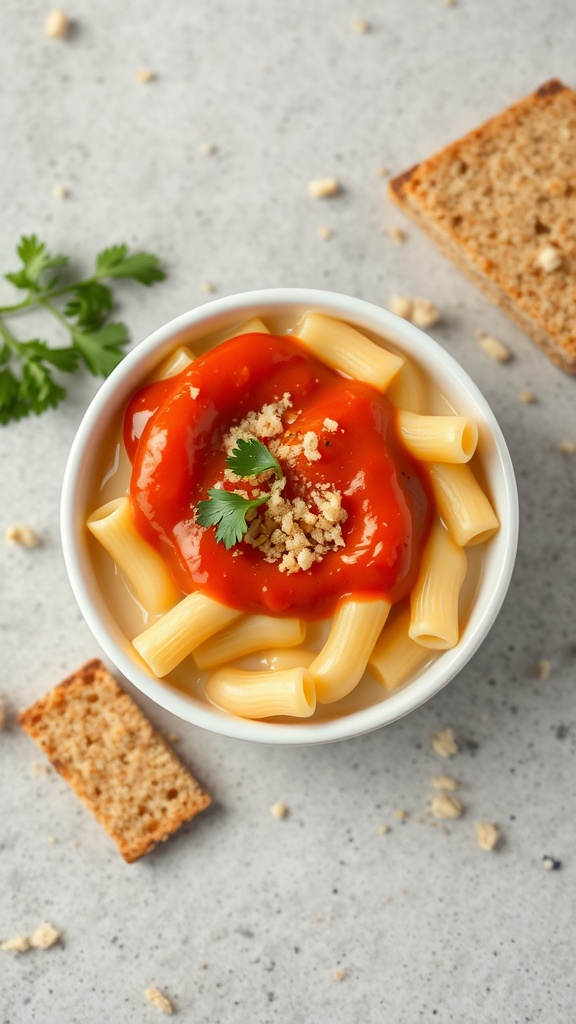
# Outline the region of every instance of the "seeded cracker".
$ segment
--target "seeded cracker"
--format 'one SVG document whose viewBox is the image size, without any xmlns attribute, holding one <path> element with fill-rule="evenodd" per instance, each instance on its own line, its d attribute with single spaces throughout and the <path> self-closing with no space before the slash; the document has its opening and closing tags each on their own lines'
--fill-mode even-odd
<svg viewBox="0 0 576 1024">
<path fill-rule="evenodd" d="M 116 842 L 126 862 L 135 861 L 209 805 L 210 799 L 126 693 L 121 688 L 99 660 L 90 662 L 19 716 L 19 724 L 42 748 L 54 766 Z"/>
<path fill-rule="evenodd" d="M 426 231 L 446 255 L 521 326 L 558 366 L 571 373 L 576 372 L 576 249 L 574 229 L 576 215 L 576 92 L 554 78 L 524 99 L 429 158 L 389 182 L 389 196 Z"/>
</svg>

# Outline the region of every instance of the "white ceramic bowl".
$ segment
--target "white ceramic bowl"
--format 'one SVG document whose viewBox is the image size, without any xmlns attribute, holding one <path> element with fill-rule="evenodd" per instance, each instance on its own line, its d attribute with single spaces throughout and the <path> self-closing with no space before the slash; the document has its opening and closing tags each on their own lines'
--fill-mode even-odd
<svg viewBox="0 0 576 1024">
<path fill-rule="evenodd" d="M 61 512 L 62 541 L 65 560 L 72 587 L 85 620 L 108 658 L 134 685 L 161 706 L 187 722 L 229 737 L 276 744 L 322 743 L 366 733 L 398 719 L 427 700 L 449 682 L 470 659 L 490 630 L 505 597 L 515 561 L 518 531 L 518 500 L 512 464 L 501 430 L 487 402 L 469 376 L 443 348 L 410 323 L 368 302 L 331 292 L 297 289 L 270 289 L 221 298 L 182 315 L 155 332 L 132 351 L 103 384 L 86 413 L 73 444 L 64 476 Z M 382 698 L 366 708 L 326 720 L 296 720 L 289 724 L 238 719 L 153 677 L 131 658 L 129 640 L 122 634 L 104 599 L 90 559 L 86 521 L 90 508 L 93 468 L 111 422 L 120 415 L 128 400 L 152 368 L 174 347 L 177 336 L 181 344 L 183 331 L 193 348 L 194 340 L 229 328 L 252 316 L 292 315 L 293 319 L 310 309 L 342 319 L 387 340 L 414 359 L 459 413 L 473 416 L 479 425 L 483 470 L 502 527 L 487 546 L 473 603 L 458 646 L 441 654 L 410 683 L 389 695 L 382 689 Z"/>
</svg>

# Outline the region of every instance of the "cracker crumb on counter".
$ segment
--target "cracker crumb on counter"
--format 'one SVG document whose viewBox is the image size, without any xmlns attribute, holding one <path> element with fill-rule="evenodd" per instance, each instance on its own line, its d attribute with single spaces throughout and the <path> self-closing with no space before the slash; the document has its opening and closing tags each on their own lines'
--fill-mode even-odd
<svg viewBox="0 0 576 1024">
<path fill-rule="evenodd" d="M 136 73 L 136 80 L 142 84 L 146 84 L 156 80 L 157 76 L 155 72 L 148 68 L 141 68 Z"/>
<path fill-rule="evenodd" d="M 478 340 L 479 345 L 486 355 L 495 362 L 502 364 L 509 362 L 513 357 L 512 352 L 498 339 L 489 335 L 481 335 Z"/>
<path fill-rule="evenodd" d="M 403 807 L 399 807 L 394 810 L 394 815 L 397 819 L 402 821 L 407 819 L 409 815 L 407 810 Z"/>
<path fill-rule="evenodd" d="M 535 259 L 535 265 L 547 273 L 551 273 L 560 268 L 563 262 L 562 255 L 556 247 L 551 245 L 547 245 L 540 250 Z"/>
<path fill-rule="evenodd" d="M 216 151 L 216 146 L 211 143 L 202 143 L 199 148 L 200 153 L 205 156 L 213 155 Z"/>
<path fill-rule="evenodd" d="M 405 319 L 410 320 L 413 308 L 413 300 L 409 296 L 401 295 L 393 295 L 388 304 L 388 308 L 395 314 Z"/>
<path fill-rule="evenodd" d="M 210 280 L 205 280 L 201 282 L 201 290 L 206 293 L 213 293 L 215 289 L 214 285 Z"/>
<path fill-rule="evenodd" d="M 378 827 L 378 834 L 383 835 L 389 834 L 391 830 L 391 829 L 389 825 L 385 823 L 381 823 Z"/>
<path fill-rule="evenodd" d="M 69 196 L 69 189 L 61 184 L 56 184 L 52 190 L 52 194 L 55 199 L 62 200 Z"/>
<path fill-rule="evenodd" d="M 431 812 L 436 818 L 447 819 L 455 819 L 461 817 L 463 810 L 461 803 L 457 798 L 443 794 L 439 794 L 432 799 L 431 806 Z"/>
<path fill-rule="evenodd" d="M 455 739 L 453 729 L 448 726 L 434 735 L 432 739 L 432 745 L 435 752 L 440 756 L 446 758 L 454 756 L 458 753 L 458 746 Z"/>
<path fill-rule="evenodd" d="M 404 295 L 393 295 L 388 303 L 388 307 L 392 312 L 401 317 L 412 322 L 416 326 L 425 329 L 434 325 L 440 320 L 440 312 L 436 305 L 429 300 L 421 297 L 415 298 Z"/>
<path fill-rule="evenodd" d="M 61 9 L 54 9 L 47 15 L 44 26 L 45 35 L 51 38 L 64 38 L 68 33 L 70 26 L 69 18 Z"/>
<path fill-rule="evenodd" d="M 5 704 L 2 696 L 0 693 L 0 729 L 3 729 L 6 723 L 6 713 Z"/>
<path fill-rule="evenodd" d="M 288 807 L 283 801 L 279 801 L 270 806 L 270 812 L 273 817 L 277 819 L 281 819 L 286 817 L 288 813 Z"/>
<path fill-rule="evenodd" d="M 532 390 L 529 389 L 525 389 L 520 392 L 520 399 L 523 403 L 528 404 L 534 404 L 536 401 L 536 396 Z"/>
<path fill-rule="evenodd" d="M 453 792 L 459 790 L 459 782 L 451 776 L 441 775 L 442 776 L 437 776 L 432 779 L 432 784 L 435 789 L 449 791 Z"/>
<path fill-rule="evenodd" d="M 155 986 L 151 986 L 145 989 L 144 996 L 150 1002 L 161 1012 L 168 1014 L 172 1014 L 174 1011 L 171 1001 Z"/>
<path fill-rule="evenodd" d="M 29 941 L 32 948 L 43 949 L 47 949 L 56 944 L 60 938 L 60 933 L 51 923 L 42 923 L 32 934 Z"/>
<path fill-rule="evenodd" d="M 539 681 L 546 681 L 549 677 L 551 672 L 552 666 L 552 662 L 546 659 L 539 659 L 536 669 L 536 674 Z"/>
<path fill-rule="evenodd" d="M 400 244 L 404 242 L 406 237 L 405 232 L 401 229 L 394 225 L 390 225 L 392 226 L 387 227 L 386 232 L 388 235 L 395 243 Z"/>
<path fill-rule="evenodd" d="M 351 21 L 351 26 L 354 32 L 358 34 L 364 34 L 370 31 L 371 26 L 369 22 L 363 18 L 357 17 Z"/>
<path fill-rule="evenodd" d="M 47 842 L 51 844 L 56 844 L 57 840 L 56 836 L 52 835 L 48 835 L 47 838 Z"/>
<path fill-rule="evenodd" d="M 574 454 L 576 451 L 576 443 L 570 439 L 564 439 L 559 442 L 558 448 L 562 454 Z"/>
<path fill-rule="evenodd" d="M 40 545 L 40 537 L 31 527 L 23 524 L 13 524 L 5 530 L 4 538 L 7 543 L 28 548 L 36 547 Z"/>
<path fill-rule="evenodd" d="M 386 166 L 383 165 L 377 168 L 377 175 L 380 177 L 388 177 L 390 173 L 390 168 Z"/>
<path fill-rule="evenodd" d="M 340 967 L 333 970 L 333 979 L 336 981 L 341 981 L 345 979 L 347 975 L 346 968 Z"/>
<path fill-rule="evenodd" d="M 544 855 L 542 858 L 542 867 L 547 871 L 556 871 L 560 870 L 562 866 L 562 862 L 555 858 L 550 855 Z"/>
<path fill-rule="evenodd" d="M 331 177 L 309 180 L 308 187 L 309 194 L 316 198 L 328 198 L 338 195 L 341 190 L 341 186 L 338 179 Z"/>
<path fill-rule="evenodd" d="M 499 828 L 495 824 L 485 821 L 478 821 L 476 824 L 476 835 L 478 847 L 484 851 L 489 852 L 495 850 L 499 842 L 501 835 Z"/>
<path fill-rule="evenodd" d="M 28 951 L 30 947 L 29 939 L 25 936 L 19 935 L 20 936 L 15 936 L 6 940 L 0 944 L 0 949 L 5 952 L 9 952 L 22 953 Z"/>
<path fill-rule="evenodd" d="M 326 225 L 319 225 L 317 231 L 320 238 L 327 240 L 331 237 L 333 233 L 331 228 Z"/>
</svg>

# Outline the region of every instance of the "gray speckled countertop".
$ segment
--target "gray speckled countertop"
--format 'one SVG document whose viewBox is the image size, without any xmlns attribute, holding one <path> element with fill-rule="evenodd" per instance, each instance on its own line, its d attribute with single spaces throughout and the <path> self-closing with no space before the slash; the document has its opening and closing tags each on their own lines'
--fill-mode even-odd
<svg viewBox="0 0 576 1024">
<path fill-rule="evenodd" d="M 14 723 L 14 714 L 99 650 L 77 610 L 64 570 L 58 530 L 59 492 L 67 451 L 96 383 L 80 375 L 60 409 L 0 430 L 1 523 L 29 522 L 43 538 L 38 550 L 0 546 L 0 683 L 8 708 L 8 728 L 0 734 L 0 940 L 50 921 L 63 933 L 59 946 L 22 955 L 0 953 L 0 1024 L 130 1024 L 161 1019 L 142 991 L 155 984 L 170 996 L 181 1020 L 197 1024 L 298 1024 L 303 1021 L 378 1024 L 571 1024 L 575 1020 L 576 856 L 575 831 L 576 673 L 574 612 L 576 459 L 557 450 L 562 438 L 576 440 L 575 381 L 563 375 L 410 225 L 400 247 L 384 231 L 403 220 L 387 201 L 379 166 L 402 170 L 556 74 L 574 86 L 574 2 L 443 0 L 329 1 L 245 0 L 70 2 L 75 29 L 66 41 L 43 36 L 44 3 L 3 0 L 0 12 L 0 180 L 2 192 L 1 268 L 9 270 L 19 234 L 34 231 L 85 263 L 100 247 L 119 240 L 161 253 L 170 275 L 154 290 L 123 287 L 121 312 L 136 339 L 206 298 L 201 282 L 212 281 L 217 295 L 281 284 L 330 288 L 385 304 L 393 293 L 423 294 L 438 303 L 444 317 L 432 333 L 471 373 L 499 416 L 517 472 L 523 518 L 517 567 L 504 609 L 483 648 L 444 692 L 402 721 L 364 738 L 318 748 L 270 748 L 222 739 L 177 722 L 136 693 L 155 725 L 180 734 L 177 750 L 215 796 L 214 806 L 162 848 L 132 867 L 124 865 L 112 844 L 55 773 L 36 774 L 43 757 Z M 447 770 L 462 781 L 463 819 L 432 829 L 427 816 L 432 776 Z M 500 336 L 516 356 L 507 366 L 495 366 L 476 346 L 477 329 Z M 473 824 L 480 817 L 500 824 L 502 848 L 490 855 L 476 847 Z M 431 749 L 431 734 L 449 724 L 462 750 L 448 766 Z M 345 193 L 324 203 L 308 197 L 309 178 L 339 176 Z M 268 807 L 279 799 L 290 807 L 286 819 L 273 819 Z M 138 68 L 152 68 L 158 78 L 145 86 L 135 81 Z M 367 18 L 373 30 L 360 35 L 350 28 L 353 17 Z M 561 871 L 543 871 L 544 853 L 561 859 Z M 547 680 L 536 677 L 540 658 L 552 662 Z M 55 184 L 70 189 L 65 201 L 52 197 Z M 518 399 L 526 387 L 537 395 L 531 406 Z M 316 233 L 322 223 L 334 229 L 327 242 Z"/>
</svg>

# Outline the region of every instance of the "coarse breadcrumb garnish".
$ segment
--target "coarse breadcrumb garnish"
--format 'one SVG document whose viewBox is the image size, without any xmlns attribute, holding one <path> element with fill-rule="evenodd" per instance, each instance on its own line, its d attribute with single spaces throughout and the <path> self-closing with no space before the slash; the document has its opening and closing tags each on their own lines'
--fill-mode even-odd
<svg viewBox="0 0 576 1024">
<path fill-rule="evenodd" d="M 388 235 L 395 243 L 400 244 L 404 242 L 406 236 L 403 230 L 396 226 L 392 225 L 392 226 L 387 227 L 386 231 Z"/>
<path fill-rule="evenodd" d="M 432 779 L 432 784 L 435 789 L 449 791 L 457 791 L 459 788 L 459 782 L 451 776 L 441 775 L 442 776 L 437 776 Z"/>
<path fill-rule="evenodd" d="M 345 979 L 347 975 L 345 968 L 339 967 L 341 968 L 336 968 L 333 972 L 333 979 L 337 981 L 341 981 Z"/>
<path fill-rule="evenodd" d="M 150 1002 L 160 1011 L 166 1014 L 173 1014 L 173 1006 L 169 999 L 155 986 L 150 986 L 144 991 L 145 998 Z"/>
<path fill-rule="evenodd" d="M 561 453 L 566 454 L 574 454 L 576 451 L 576 443 L 569 439 L 564 439 L 559 442 L 558 448 Z"/>
<path fill-rule="evenodd" d="M 6 529 L 4 536 L 6 543 L 31 548 L 40 545 L 40 539 L 37 533 L 29 526 L 21 524 L 14 524 Z"/>
<path fill-rule="evenodd" d="M 142 84 L 146 84 L 156 80 L 157 76 L 153 70 L 146 68 L 141 68 L 136 73 L 136 80 Z"/>
<path fill-rule="evenodd" d="M 324 225 L 319 225 L 317 230 L 319 235 L 321 239 L 327 240 L 331 237 L 333 233 L 331 227 Z"/>
<path fill-rule="evenodd" d="M 49 923 L 44 923 L 37 928 L 32 934 L 29 941 L 32 948 L 43 949 L 48 949 L 59 941 L 60 937 L 60 933 Z"/>
<path fill-rule="evenodd" d="M 205 279 L 201 284 L 201 289 L 206 293 L 210 293 L 214 292 L 215 288 L 213 283 Z"/>
<path fill-rule="evenodd" d="M 308 190 L 311 195 L 316 198 L 327 198 L 335 196 L 341 191 L 341 186 L 338 180 L 332 177 L 326 177 L 328 178 L 316 179 L 309 181 L 308 186 Z"/>
<path fill-rule="evenodd" d="M 0 950 L 7 952 L 23 953 L 30 949 L 30 943 L 28 938 L 24 936 L 16 936 L 6 940 L 0 944 Z"/>
<path fill-rule="evenodd" d="M 536 396 L 532 390 L 528 389 L 525 389 L 520 392 L 520 399 L 523 403 L 528 404 L 534 404 L 536 401 Z"/>
<path fill-rule="evenodd" d="M 370 23 L 366 20 L 362 18 L 357 17 L 352 20 L 351 26 L 354 32 L 358 34 L 364 34 L 370 31 Z"/>
<path fill-rule="evenodd" d="M 535 259 L 535 265 L 547 273 L 553 272 L 561 266 L 563 261 L 562 256 L 558 249 L 551 245 L 547 245 L 541 249 Z"/>
<path fill-rule="evenodd" d="M 479 338 L 479 345 L 486 355 L 495 362 L 502 364 L 509 362 L 513 357 L 512 352 L 498 339 L 489 335 L 481 335 Z"/>
<path fill-rule="evenodd" d="M 391 830 L 389 825 L 385 823 L 383 823 L 378 826 L 378 834 L 383 835 L 389 834 Z"/>
<path fill-rule="evenodd" d="M 325 429 L 332 433 L 337 431 L 339 425 L 337 421 L 327 417 L 323 420 L 323 425 Z"/>
<path fill-rule="evenodd" d="M 549 677 L 551 672 L 552 666 L 552 662 L 546 659 L 540 659 L 537 665 L 536 674 L 539 681 L 546 681 Z"/>
<path fill-rule="evenodd" d="M 394 809 L 394 816 L 399 820 L 406 820 L 408 817 L 408 811 L 401 807 Z"/>
<path fill-rule="evenodd" d="M 496 849 L 501 835 L 499 828 L 492 823 L 485 821 L 478 821 L 476 824 L 476 832 L 477 844 L 479 848 L 487 852 L 490 852 Z"/>
<path fill-rule="evenodd" d="M 453 728 L 445 728 L 434 735 L 432 739 L 432 745 L 435 752 L 440 756 L 446 758 L 451 757 L 457 754 L 459 749 L 454 736 Z"/>
<path fill-rule="evenodd" d="M 62 185 L 58 184 L 52 188 L 52 194 L 55 199 L 63 200 L 69 196 L 69 189 Z"/>
<path fill-rule="evenodd" d="M 457 798 L 443 794 L 439 794 L 432 799 L 431 806 L 431 812 L 435 817 L 445 819 L 452 819 L 459 818 L 462 814 L 463 809 L 461 803 Z"/>
<path fill-rule="evenodd" d="M 277 819 L 281 819 L 287 816 L 288 811 L 288 807 L 283 801 L 279 801 L 270 806 L 270 812 L 273 817 Z"/>
<path fill-rule="evenodd" d="M 545 870 L 550 871 L 557 871 L 561 869 L 562 865 L 561 861 L 549 855 L 544 855 L 542 859 L 542 865 Z"/>
<path fill-rule="evenodd" d="M 70 24 L 68 17 L 61 9 L 54 9 L 46 17 L 44 28 L 45 33 L 48 37 L 55 38 L 62 38 L 66 36 L 69 30 Z"/>
<path fill-rule="evenodd" d="M 192 400 L 196 400 L 200 393 L 200 389 L 196 387 L 192 386 L 189 389 L 189 393 Z"/>
</svg>

